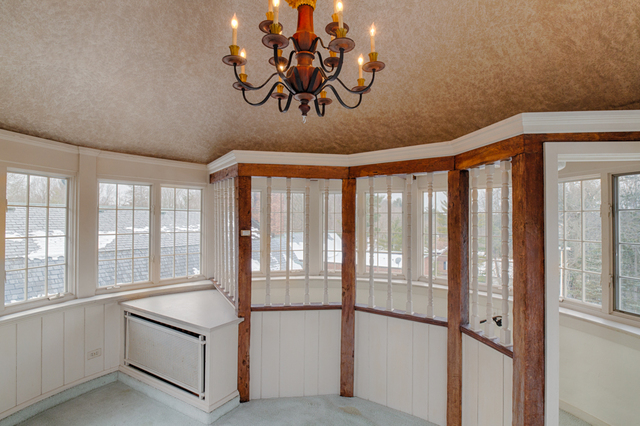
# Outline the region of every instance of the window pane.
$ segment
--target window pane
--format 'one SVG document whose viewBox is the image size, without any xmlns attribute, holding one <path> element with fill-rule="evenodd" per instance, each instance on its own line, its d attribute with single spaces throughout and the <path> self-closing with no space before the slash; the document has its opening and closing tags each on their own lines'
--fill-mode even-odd
<svg viewBox="0 0 640 426">
<path fill-rule="evenodd" d="M 581 272 L 565 270 L 565 294 L 567 298 L 582 301 L 582 274 Z"/>
<path fill-rule="evenodd" d="M 581 200 L 582 196 L 581 191 L 581 184 L 580 180 L 575 182 L 565 182 L 565 211 L 577 211 L 581 210 Z"/>
<path fill-rule="evenodd" d="M 174 227 L 174 212 L 172 211 L 163 211 L 161 214 L 161 231 L 164 232 L 174 232 L 175 228 Z"/>
<path fill-rule="evenodd" d="M 582 257 L 581 242 L 574 242 L 566 241 L 565 244 L 565 260 L 567 268 L 581 270 L 582 268 Z"/>
<path fill-rule="evenodd" d="M 27 301 L 34 298 L 45 297 L 46 268 L 37 268 L 33 269 L 28 269 L 28 286 Z"/>
<path fill-rule="evenodd" d="M 601 305 L 602 293 L 601 276 L 597 274 L 593 274 L 585 273 L 585 301 L 591 303 Z"/>
<path fill-rule="evenodd" d="M 7 209 L 6 220 L 5 237 L 8 238 L 25 237 L 27 230 L 27 207 L 8 207 Z"/>
<path fill-rule="evenodd" d="M 161 254 L 164 255 L 170 255 L 174 254 L 174 234 L 172 233 L 162 233 L 161 238 Z"/>
<path fill-rule="evenodd" d="M 131 258 L 132 256 L 133 235 L 129 234 L 130 235 L 117 235 L 117 255 L 118 259 Z"/>
<path fill-rule="evenodd" d="M 48 235 L 53 236 L 61 236 L 66 234 L 66 209 L 62 208 L 49 208 L 49 214 Z"/>
<path fill-rule="evenodd" d="M 44 266 L 46 265 L 46 238 L 29 238 L 28 241 L 28 261 L 27 263 L 29 268 Z"/>
<path fill-rule="evenodd" d="M 162 256 L 161 259 L 161 279 L 173 278 L 173 264 L 174 260 L 173 256 Z"/>
<path fill-rule="evenodd" d="M 565 215 L 565 231 L 566 239 L 571 240 L 581 240 L 581 212 L 566 212 Z"/>
<path fill-rule="evenodd" d="M 128 234 L 133 232 L 133 211 L 129 210 L 117 210 L 117 234 Z"/>
<path fill-rule="evenodd" d="M 164 186 L 161 190 L 161 205 L 162 209 L 172 209 L 174 208 L 174 204 L 175 190 L 172 188 L 164 188 Z"/>
<path fill-rule="evenodd" d="M 201 274 L 200 273 L 200 255 L 198 254 L 190 254 L 188 257 L 188 275 L 192 276 Z"/>
<path fill-rule="evenodd" d="M 106 236 L 99 236 L 99 260 L 115 259 L 115 235 L 108 235 Z"/>
<path fill-rule="evenodd" d="M 188 213 L 185 211 L 175 211 L 175 231 L 178 232 L 186 232 L 188 229 L 188 222 L 187 224 Z"/>
<path fill-rule="evenodd" d="M 99 234 L 116 234 L 116 210 L 99 210 Z"/>
<path fill-rule="evenodd" d="M 617 177 L 618 185 L 618 205 L 619 209 L 640 209 L 640 173 L 635 175 L 621 176 Z"/>
<path fill-rule="evenodd" d="M 53 237 L 48 239 L 47 255 L 49 264 L 62 264 L 66 263 L 66 237 Z"/>
<path fill-rule="evenodd" d="M 188 233 L 188 252 L 191 253 L 200 253 L 200 234 L 198 233 Z"/>
<path fill-rule="evenodd" d="M 9 205 L 27 205 L 27 188 L 28 176 L 23 174 L 7 173 L 7 200 Z"/>
<path fill-rule="evenodd" d="M 602 258 L 601 243 L 584 243 L 584 257 L 585 255 L 584 269 L 585 271 L 601 273 Z"/>
<path fill-rule="evenodd" d="M 640 211 L 620 211 L 618 220 L 619 228 L 619 242 L 626 243 L 640 243 Z"/>
<path fill-rule="evenodd" d="M 599 212 L 583 212 L 584 220 L 584 240 L 589 241 L 601 241 L 601 220 Z"/>
<path fill-rule="evenodd" d="M 175 253 L 178 254 L 186 254 L 187 252 L 187 233 L 176 233 L 175 236 Z"/>
<path fill-rule="evenodd" d="M 640 280 L 622 278 L 619 283 L 620 285 L 619 289 L 620 293 L 619 297 L 620 301 L 620 309 L 624 311 L 636 314 L 640 314 Z"/>
<path fill-rule="evenodd" d="M 25 278 L 26 280 L 25 270 L 21 270 L 17 271 L 6 271 L 5 296 L 5 304 L 19 302 L 24 300 Z"/>
<path fill-rule="evenodd" d="M 30 207 L 28 210 L 28 216 L 29 236 L 46 236 L 47 220 L 47 208 L 34 208 Z"/>
<path fill-rule="evenodd" d="M 123 284 L 132 283 L 132 259 L 127 259 L 125 260 L 118 260 L 116 266 L 117 264 L 117 270 L 116 274 L 117 278 L 117 284 Z"/>
<path fill-rule="evenodd" d="M 192 189 L 190 190 L 189 191 L 189 210 L 199 210 L 201 209 L 201 205 L 202 191 L 200 190 L 196 190 Z"/>
<path fill-rule="evenodd" d="M 582 185 L 583 193 L 583 210 L 599 210 L 601 202 L 600 183 L 600 179 L 596 179 L 590 180 L 583 181 Z"/>
<path fill-rule="evenodd" d="M 53 207 L 66 207 L 67 203 L 67 179 L 62 179 L 50 178 L 49 183 L 50 186 L 49 191 L 49 205 Z"/>
<path fill-rule="evenodd" d="M 46 206 L 48 199 L 48 178 L 40 176 L 30 176 L 29 189 L 29 205 L 34 206 Z"/>
<path fill-rule="evenodd" d="M 182 277 L 187 276 L 187 256 L 185 255 L 178 255 L 180 256 L 175 256 L 175 276 L 178 277 Z"/>
<path fill-rule="evenodd" d="M 64 292 L 65 275 L 66 269 L 64 265 L 60 265 L 58 266 L 53 266 L 48 268 L 48 295 L 53 295 Z"/>
<path fill-rule="evenodd" d="M 640 279 L 640 246 L 638 245 L 619 244 L 619 274 L 624 277 Z"/>
<path fill-rule="evenodd" d="M 115 285 L 115 260 L 113 261 L 103 261 L 99 262 L 98 267 L 98 286 L 102 287 Z"/>
<path fill-rule="evenodd" d="M 187 210 L 188 206 L 189 196 L 189 191 L 186 189 L 182 189 L 178 188 L 177 190 L 176 188 L 176 197 L 175 206 L 176 210 Z"/>
<path fill-rule="evenodd" d="M 134 274 L 133 281 L 138 282 L 149 281 L 149 258 L 143 258 L 141 259 L 134 259 Z"/>
<path fill-rule="evenodd" d="M 100 208 L 116 208 L 116 194 L 117 190 L 116 188 L 116 184 L 100 183 L 99 186 L 99 204 Z"/>
<path fill-rule="evenodd" d="M 149 233 L 150 211 L 148 210 L 136 210 L 134 214 L 134 224 L 133 229 L 134 233 Z"/>
<path fill-rule="evenodd" d="M 201 230 L 201 213 L 198 211 L 192 211 L 194 212 L 189 212 L 189 218 L 188 216 L 189 224 L 188 228 L 189 232 L 200 232 Z"/>
<path fill-rule="evenodd" d="M 564 213 L 560 212 L 558 217 L 559 229 L 559 239 L 562 240 L 564 239 Z"/>
<path fill-rule="evenodd" d="M 135 208 L 149 208 L 150 202 L 150 187 L 146 186 L 140 186 L 136 185 L 134 189 L 135 204 Z"/>
<path fill-rule="evenodd" d="M 134 257 L 138 258 L 141 257 L 149 257 L 149 234 L 135 234 L 134 237 Z"/>
<path fill-rule="evenodd" d="M 564 209 L 564 190 L 563 192 L 564 185 L 563 183 L 559 183 L 558 186 L 558 206 L 560 211 L 563 211 Z"/>
<path fill-rule="evenodd" d="M 129 209 L 133 207 L 133 185 L 117 184 L 118 200 L 118 207 L 121 208 Z"/>
<path fill-rule="evenodd" d="M 26 249 L 27 239 L 6 239 L 5 242 L 5 270 L 9 270 L 22 269 L 26 268 Z"/>
</svg>

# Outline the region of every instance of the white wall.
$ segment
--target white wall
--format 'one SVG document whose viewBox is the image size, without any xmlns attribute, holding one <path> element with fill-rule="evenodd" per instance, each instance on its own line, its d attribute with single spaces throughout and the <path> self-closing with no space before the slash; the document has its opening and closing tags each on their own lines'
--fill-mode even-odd
<svg viewBox="0 0 640 426">
<path fill-rule="evenodd" d="M 638 424 L 640 417 L 640 404 L 638 404 L 640 392 L 640 330 L 635 334 L 565 314 L 560 314 L 560 402 L 561 408 L 596 425 L 605 424 L 614 426 Z"/>
<path fill-rule="evenodd" d="M 462 411 L 463 417 L 462 426 L 497 426 L 502 425 L 506 426 L 512 424 L 512 393 L 513 359 L 467 335 L 463 335 L 463 398 Z"/>
<path fill-rule="evenodd" d="M 311 311 L 268 312 L 253 312 L 251 316 L 250 383 L 250 398 L 254 399 L 339 394 L 340 360 L 341 310 L 317 310 Z"/>
<path fill-rule="evenodd" d="M 446 425 L 447 368 L 447 329 L 444 327 L 409 321 L 363 312 L 356 312 L 355 379 L 355 396 L 375 402 L 419 417 L 439 425 Z"/>
<path fill-rule="evenodd" d="M 88 304 L 61 309 L 43 315 L 32 315 L 18 320 L 4 321 L 0 322 L 0 417 L 1 419 L 29 405 L 61 391 L 81 383 L 116 370 L 120 360 L 121 335 L 120 328 L 120 308 L 116 302 Z M 90 360 L 87 359 L 87 353 L 100 348 L 101 355 Z"/>
</svg>

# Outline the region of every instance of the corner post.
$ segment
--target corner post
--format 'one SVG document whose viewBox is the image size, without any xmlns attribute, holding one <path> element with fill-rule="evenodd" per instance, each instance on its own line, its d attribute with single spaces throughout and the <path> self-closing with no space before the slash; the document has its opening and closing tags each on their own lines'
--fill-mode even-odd
<svg viewBox="0 0 640 426">
<path fill-rule="evenodd" d="M 544 247 L 544 170 L 542 142 L 529 139 L 525 141 L 525 152 L 512 158 L 513 209 L 513 255 L 514 259 L 513 314 L 513 425 L 544 425 L 545 399 L 545 270 Z"/>
<path fill-rule="evenodd" d="M 239 325 L 238 346 L 238 389 L 240 396 L 240 402 L 246 402 L 250 400 L 250 343 L 251 319 L 251 236 L 242 236 L 242 230 L 251 230 L 251 177 L 245 176 L 237 176 L 235 180 L 236 198 L 236 228 L 238 243 L 237 299 L 237 316 L 244 319 Z"/>
<path fill-rule="evenodd" d="M 355 232 L 356 216 L 356 180 L 352 178 L 342 179 L 342 299 L 341 342 L 340 381 L 340 395 L 344 397 L 354 397 L 354 358 L 355 336 L 355 311 L 356 289 L 356 236 Z"/>
<path fill-rule="evenodd" d="M 448 298 L 447 381 L 447 426 L 458 426 L 462 424 L 462 334 L 460 329 L 461 325 L 467 325 L 469 321 L 469 172 L 465 170 L 456 170 L 448 172 L 448 237 L 449 253 Z"/>
</svg>

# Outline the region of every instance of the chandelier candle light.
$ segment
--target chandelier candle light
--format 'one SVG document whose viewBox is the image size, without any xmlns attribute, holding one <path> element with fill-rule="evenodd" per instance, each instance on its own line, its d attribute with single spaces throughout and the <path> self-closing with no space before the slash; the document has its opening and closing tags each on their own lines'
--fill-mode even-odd
<svg viewBox="0 0 640 426">
<path fill-rule="evenodd" d="M 343 2 L 334 0 L 334 11 L 331 22 L 325 28 L 326 33 L 331 36 L 331 40 L 326 47 L 321 38 L 314 33 L 313 18 L 316 0 L 286 0 L 289 5 L 298 11 L 298 21 L 297 32 L 290 37 L 282 35 L 283 27 L 279 20 L 279 12 L 280 0 L 269 0 L 267 19 L 259 24 L 259 29 L 265 33 L 262 40 L 263 44 L 273 51 L 273 56 L 269 58 L 269 62 L 276 70 L 262 85 L 254 86 L 248 82 L 245 67 L 247 60 L 244 48 L 240 54 L 237 42 L 237 31 L 238 23 L 235 13 L 232 22 L 232 43 L 229 55 L 223 57 L 223 63 L 233 66 L 236 79 L 232 86 L 242 92 L 244 100 L 252 106 L 261 106 L 271 98 L 277 99 L 279 111 L 285 113 L 289 110 L 292 100 L 299 101 L 304 123 L 313 103 L 318 116 L 323 117 L 325 113 L 325 106 L 332 104 L 332 99 L 326 97 L 327 90 L 331 91 L 342 106 L 348 109 L 356 109 L 361 103 L 363 94 L 369 93 L 374 82 L 376 73 L 384 69 L 385 64 L 377 60 L 375 49 L 375 25 L 371 25 L 371 53 L 369 53 L 369 62 L 365 63 L 362 54 L 358 59 L 359 77 L 357 81 L 358 85 L 349 89 L 339 77 L 344 61 L 344 54 L 355 49 L 355 42 L 346 36 L 350 27 L 343 21 Z M 247 98 L 246 92 L 259 90 L 266 86 L 276 75 L 278 78 L 262 101 L 252 103 Z M 347 105 L 339 95 L 332 82 L 338 82 L 347 92 L 359 96 L 357 104 L 353 106 Z M 294 47 L 287 57 L 283 57 L 283 49 L 287 48 L 291 41 Z M 372 73 L 371 81 L 366 86 L 363 72 Z M 319 48 L 329 51 L 329 56 L 323 59 Z M 317 55 L 320 66 L 313 66 Z M 297 64 L 292 66 L 294 55 Z M 239 75 L 237 67 L 241 67 Z"/>
</svg>

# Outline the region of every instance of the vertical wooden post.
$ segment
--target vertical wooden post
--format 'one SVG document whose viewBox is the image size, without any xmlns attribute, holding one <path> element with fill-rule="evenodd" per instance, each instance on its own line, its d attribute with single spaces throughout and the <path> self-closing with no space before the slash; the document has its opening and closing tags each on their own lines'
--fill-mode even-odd
<svg viewBox="0 0 640 426">
<path fill-rule="evenodd" d="M 342 180 L 342 306 L 341 339 L 340 388 L 340 395 L 344 397 L 354 397 L 354 358 L 355 336 L 355 311 L 356 289 L 356 235 L 355 231 L 356 219 L 356 180 L 352 178 Z"/>
<path fill-rule="evenodd" d="M 469 195 L 469 172 L 465 170 L 456 170 L 448 172 L 448 239 L 449 253 L 448 296 L 448 335 L 447 358 L 447 425 L 458 426 L 462 424 L 462 335 L 460 329 L 460 325 L 467 325 L 469 320 Z"/>
<path fill-rule="evenodd" d="M 525 153 L 515 156 L 512 161 L 513 213 L 514 297 L 513 306 L 513 363 L 513 425 L 544 425 L 545 396 L 545 270 L 544 247 L 544 174 L 542 143 L 527 143 Z"/>
<path fill-rule="evenodd" d="M 238 308 L 237 315 L 245 320 L 239 324 L 238 353 L 238 389 L 241 402 L 246 402 L 250 400 L 250 342 L 251 320 L 251 236 L 241 236 L 242 230 L 251 230 L 251 177 L 236 177 L 235 185 L 237 200 L 236 209 L 236 230 L 239 242 L 238 246 L 237 303 Z"/>
</svg>

